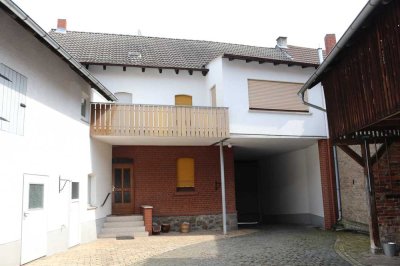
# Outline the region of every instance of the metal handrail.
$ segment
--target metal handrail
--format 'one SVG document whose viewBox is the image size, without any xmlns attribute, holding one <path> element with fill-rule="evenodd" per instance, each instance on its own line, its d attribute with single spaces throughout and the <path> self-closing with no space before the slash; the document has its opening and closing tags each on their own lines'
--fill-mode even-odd
<svg viewBox="0 0 400 266">
<path fill-rule="evenodd" d="M 102 208 L 104 206 L 107 200 L 111 193 L 112 192 L 109 192 L 106 197 L 101 206 Z"/>
</svg>

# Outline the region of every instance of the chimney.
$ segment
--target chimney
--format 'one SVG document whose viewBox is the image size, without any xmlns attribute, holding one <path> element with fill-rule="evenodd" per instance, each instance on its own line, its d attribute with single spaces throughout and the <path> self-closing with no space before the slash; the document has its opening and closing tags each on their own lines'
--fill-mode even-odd
<svg viewBox="0 0 400 266">
<path fill-rule="evenodd" d="M 61 33 L 66 33 L 67 27 L 67 20 L 65 19 L 58 19 L 57 23 L 57 27 L 56 32 Z"/>
<path fill-rule="evenodd" d="M 335 34 L 326 34 L 325 39 L 324 37 L 325 45 L 326 55 L 328 55 L 332 50 L 336 44 L 336 38 Z"/>
<path fill-rule="evenodd" d="M 287 45 L 287 37 L 281 36 L 280 36 L 276 39 L 277 43 L 277 46 L 281 48 L 288 48 Z"/>
</svg>

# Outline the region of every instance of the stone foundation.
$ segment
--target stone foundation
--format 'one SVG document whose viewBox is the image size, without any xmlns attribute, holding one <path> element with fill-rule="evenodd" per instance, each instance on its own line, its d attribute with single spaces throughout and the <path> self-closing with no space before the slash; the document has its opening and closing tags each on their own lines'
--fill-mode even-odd
<svg viewBox="0 0 400 266">
<path fill-rule="evenodd" d="M 153 222 L 160 224 L 171 224 L 171 231 L 179 231 L 181 223 L 186 222 L 190 222 L 190 231 L 205 230 L 222 230 L 222 214 L 217 214 L 213 215 L 208 215 L 186 216 L 171 216 L 153 217 Z M 237 230 L 237 213 L 227 214 L 227 230 Z"/>
</svg>

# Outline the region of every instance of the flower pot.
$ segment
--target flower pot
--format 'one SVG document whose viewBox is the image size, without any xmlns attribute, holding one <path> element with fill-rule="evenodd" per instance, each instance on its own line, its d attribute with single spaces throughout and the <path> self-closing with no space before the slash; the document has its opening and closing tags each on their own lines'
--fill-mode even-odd
<svg viewBox="0 0 400 266">
<path fill-rule="evenodd" d="M 185 222 L 181 224 L 180 228 L 180 232 L 183 233 L 188 233 L 190 230 L 190 224 L 187 222 Z"/>
<path fill-rule="evenodd" d="M 161 227 L 161 232 L 164 233 L 168 233 L 170 230 L 170 224 L 162 224 Z"/>
</svg>

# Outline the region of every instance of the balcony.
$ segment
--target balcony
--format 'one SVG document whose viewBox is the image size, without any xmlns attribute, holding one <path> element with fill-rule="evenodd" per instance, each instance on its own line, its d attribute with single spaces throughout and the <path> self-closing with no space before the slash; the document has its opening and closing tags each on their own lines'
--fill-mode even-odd
<svg viewBox="0 0 400 266">
<path fill-rule="evenodd" d="M 214 107 L 178 106 L 136 104 L 132 105 L 101 103 L 91 103 L 91 121 L 90 128 L 92 137 L 107 136 L 136 137 L 166 137 L 175 138 L 179 137 L 220 139 L 229 137 L 229 129 L 228 108 Z"/>
</svg>

